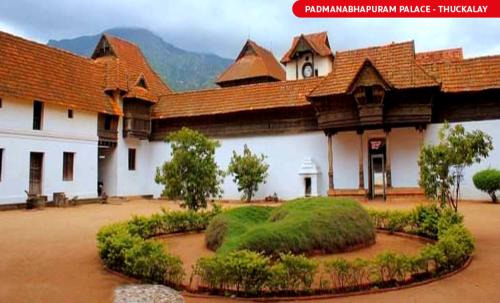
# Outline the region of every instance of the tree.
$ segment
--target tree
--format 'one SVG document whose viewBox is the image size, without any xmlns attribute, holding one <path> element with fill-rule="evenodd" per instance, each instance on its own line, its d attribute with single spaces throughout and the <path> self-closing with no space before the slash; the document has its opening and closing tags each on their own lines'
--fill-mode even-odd
<svg viewBox="0 0 500 303">
<path fill-rule="evenodd" d="M 207 199 L 211 197 L 220 197 L 222 193 L 221 184 L 224 176 L 224 172 L 218 168 L 214 158 L 216 148 L 220 146 L 218 141 L 209 139 L 197 131 L 186 128 L 181 129 L 168 135 L 165 141 L 171 145 L 171 160 L 164 163 L 162 167 L 158 167 L 156 173 L 155 182 L 164 185 L 163 195 L 171 199 L 179 199 L 183 200 L 182 206 L 195 211 L 201 208 L 206 208 L 207 204 Z"/>
<path fill-rule="evenodd" d="M 238 155 L 234 150 L 228 170 L 228 173 L 234 176 L 233 180 L 238 186 L 238 191 L 243 191 L 242 199 L 250 202 L 255 191 L 257 191 L 260 183 L 265 183 L 265 180 L 269 173 L 267 173 L 269 165 L 264 162 L 266 157 L 262 154 L 259 156 L 252 154 L 251 150 L 245 144 L 244 148 L 243 155 Z"/>
<path fill-rule="evenodd" d="M 434 199 L 439 201 L 442 208 L 447 205 L 451 207 L 457 212 L 458 206 L 461 180 L 463 180 L 463 172 L 465 168 L 475 163 L 479 163 L 483 158 L 487 157 L 489 153 L 493 148 L 491 137 L 480 130 L 475 130 L 470 132 L 466 132 L 464 127 L 459 124 L 452 127 L 446 122 L 439 131 L 439 144 L 432 146 L 426 146 L 421 149 L 420 155 L 418 163 L 420 168 L 420 179 L 419 184 L 424 188 L 425 194 L 428 198 Z"/>
</svg>

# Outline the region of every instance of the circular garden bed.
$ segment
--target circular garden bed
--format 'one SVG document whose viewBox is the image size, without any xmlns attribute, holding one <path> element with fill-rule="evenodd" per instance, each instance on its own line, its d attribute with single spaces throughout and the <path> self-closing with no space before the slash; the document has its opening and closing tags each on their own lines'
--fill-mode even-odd
<svg viewBox="0 0 500 303">
<path fill-rule="evenodd" d="M 444 210 L 434 206 L 420 206 L 411 211 L 366 211 L 356 202 L 344 199 L 315 198 L 294 200 L 276 208 L 249 206 L 222 212 L 217 206 L 212 211 L 196 212 L 167 211 L 148 217 L 134 217 L 129 221 L 106 226 L 100 230 L 97 237 L 100 256 L 106 266 L 111 269 L 146 282 L 160 283 L 189 291 L 223 295 L 251 296 L 291 296 L 347 293 L 386 288 L 402 287 L 448 274 L 463 267 L 471 256 L 474 246 L 473 238 L 463 225 L 461 216 L 449 210 Z M 328 254 L 346 251 L 372 244 L 375 238 L 374 228 L 387 231 L 417 235 L 435 241 L 423 247 L 415 256 L 389 251 L 380 253 L 370 258 L 323 257 L 319 260 L 310 256 L 319 252 Z M 168 251 L 156 237 L 168 234 L 192 231 L 202 231 L 206 229 L 207 246 L 217 251 L 214 255 L 200 258 L 195 264 L 187 285 L 181 283 L 187 279 L 181 259 Z"/>
</svg>

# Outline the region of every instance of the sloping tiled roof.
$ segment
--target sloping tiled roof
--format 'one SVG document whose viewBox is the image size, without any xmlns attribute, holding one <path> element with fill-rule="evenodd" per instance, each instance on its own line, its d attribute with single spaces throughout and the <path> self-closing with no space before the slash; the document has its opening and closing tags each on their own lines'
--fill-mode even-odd
<svg viewBox="0 0 500 303">
<path fill-rule="evenodd" d="M 264 77 L 270 77 L 279 80 L 285 80 L 285 72 L 283 68 L 270 51 L 264 48 L 263 48 L 253 41 L 247 40 L 242 50 L 237 58 L 217 79 L 214 83 L 221 83 L 229 81 L 239 80 L 251 78 Z"/>
<path fill-rule="evenodd" d="M 307 106 L 311 104 L 306 100 L 306 94 L 313 88 L 318 85 L 323 78 L 312 78 L 307 80 L 285 81 L 281 81 L 255 84 L 203 90 L 197 91 L 178 93 L 174 93 L 161 97 L 160 101 L 153 107 L 153 118 L 162 118 L 185 117 L 208 115 L 246 111 L 288 107 Z"/>
<path fill-rule="evenodd" d="M 451 49 L 447 49 L 434 51 L 415 53 L 416 58 L 415 58 L 418 64 L 436 63 L 445 62 L 450 62 L 463 60 L 463 53 L 462 48 L 455 48 Z"/>
<path fill-rule="evenodd" d="M 297 36 L 293 38 L 292 44 L 289 50 L 285 54 L 282 58 L 280 62 L 285 63 L 290 62 L 298 44 L 301 39 L 304 39 L 308 44 L 315 52 L 321 56 L 328 56 L 333 55 L 329 44 L 327 32 L 319 32 L 321 33 L 316 33 L 304 35 Z"/>
<path fill-rule="evenodd" d="M 9 97 L 24 99 L 36 100 L 82 110 L 113 114 L 121 114 L 119 107 L 114 102 L 104 91 L 104 67 L 90 59 L 78 56 L 72 53 L 23 39 L 0 31 L 0 97 Z"/>
<path fill-rule="evenodd" d="M 346 93 L 350 85 L 365 62 L 369 60 L 386 81 L 391 84 L 393 88 L 400 89 L 437 86 L 440 84 L 420 66 L 415 62 L 414 42 L 393 43 L 388 45 L 368 48 L 337 52 L 335 58 L 333 65 L 332 72 L 311 92 L 310 97 L 340 94 Z"/>
<path fill-rule="evenodd" d="M 160 95 L 171 93 L 171 89 L 167 86 L 150 66 L 141 51 L 139 47 L 132 43 L 107 34 L 103 35 L 109 43 L 116 57 L 107 58 L 103 57 L 109 69 L 109 73 L 107 79 L 107 89 L 121 89 L 127 93 L 124 97 L 137 98 L 153 102 L 157 102 Z M 137 86 L 137 82 L 142 76 L 147 84 L 147 89 Z"/>
<path fill-rule="evenodd" d="M 457 93 L 458 92 L 477 91 L 491 89 L 500 89 L 500 55 L 490 56 L 467 59 L 459 61 L 449 62 L 431 63 L 422 65 L 424 69 L 442 82 L 441 88 L 443 92 Z"/>
</svg>

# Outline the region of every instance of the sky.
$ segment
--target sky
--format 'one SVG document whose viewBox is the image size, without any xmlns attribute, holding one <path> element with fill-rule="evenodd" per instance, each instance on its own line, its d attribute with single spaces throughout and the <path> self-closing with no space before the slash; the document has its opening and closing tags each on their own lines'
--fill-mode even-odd
<svg viewBox="0 0 500 303">
<path fill-rule="evenodd" d="M 393 42 L 415 40 L 416 51 L 426 51 L 446 48 L 463 47 L 465 57 L 500 54 L 500 19 L 321 19 L 303 19 L 295 17 L 292 12 L 293 0 L 102 0 L 42 0 L 1 0 L 0 5 L 0 30 L 40 42 L 45 43 L 50 39 L 60 39 L 97 34 L 112 27 L 139 27 L 149 29 L 177 47 L 197 52 L 212 53 L 229 58 L 236 57 L 244 43 L 249 38 L 271 50 L 279 59 L 290 46 L 292 37 L 299 34 L 323 31 L 328 31 L 330 44 L 334 51 L 387 44 Z"/>
</svg>

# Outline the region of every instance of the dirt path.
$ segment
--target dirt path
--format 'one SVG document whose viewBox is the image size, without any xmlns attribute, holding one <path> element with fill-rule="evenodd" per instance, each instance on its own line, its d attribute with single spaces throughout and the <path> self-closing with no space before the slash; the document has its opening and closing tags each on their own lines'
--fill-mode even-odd
<svg viewBox="0 0 500 303">
<path fill-rule="evenodd" d="M 89 205 L 72 208 L 60 209 L 49 208 L 41 211 L 12 211 L 0 212 L 0 302 L 27 302 L 31 303 L 44 302 L 75 302 L 111 302 L 113 288 L 127 281 L 104 270 L 98 258 L 95 243 L 95 233 L 101 225 L 130 218 L 131 214 L 149 214 L 159 211 L 161 207 L 172 208 L 177 207 L 172 203 L 146 201 L 142 200 L 115 205 Z M 464 203 L 460 206 L 466 218 L 466 225 L 470 228 L 477 240 L 477 249 L 472 264 L 463 272 L 448 279 L 420 287 L 375 295 L 351 297 L 343 299 L 325 300 L 317 302 L 472 302 L 498 302 L 500 295 L 498 284 L 500 280 L 500 206 L 484 203 Z M 378 208 L 411 208 L 414 204 L 397 202 L 388 206 L 381 203 L 372 204 Z M 186 302 L 225 302 L 230 300 L 220 298 L 209 300 L 186 298 Z"/>
</svg>

